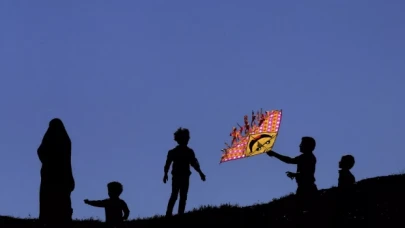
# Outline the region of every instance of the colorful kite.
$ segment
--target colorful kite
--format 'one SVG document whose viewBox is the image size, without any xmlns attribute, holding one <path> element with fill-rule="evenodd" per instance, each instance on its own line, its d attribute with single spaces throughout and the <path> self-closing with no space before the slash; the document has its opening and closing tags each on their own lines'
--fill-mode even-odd
<svg viewBox="0 0 405 228">
<path fill-rule="evenodd" d="M 246 114 L 244 117 L 244 126 L 233 127 L 232 131 L 230 134 L 232 141 L 230 146 L 226 143 L 227 148 L 223 149 L 223 154 L 220 163 L 253 156 L 265 153 L 271 150 L 277 137 L 282 115 L 282 110 L 277 110 L 267 111 L 263 114 L 262 110 L 255 114 L 252 110 L 252 115 L 250 123 Z"/>
</svg>

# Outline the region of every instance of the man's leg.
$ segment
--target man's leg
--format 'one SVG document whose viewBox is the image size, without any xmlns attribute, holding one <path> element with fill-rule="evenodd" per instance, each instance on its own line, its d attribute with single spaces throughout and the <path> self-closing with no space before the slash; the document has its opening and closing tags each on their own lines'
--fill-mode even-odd
<svg viewBox="0 0 405 228">
<path fill-rule="evenodd" d="M 318 188 L 317 188 L 316 184 L 313 184 L 309 189 L 309 191 L 307 201 L 305 204 L 307 205 L 308 210 L 312 210 L 317 207 L 315 206 L 318 204 L 319 196 Z"/>
<path fill-rule="evenodd" d="M 308 188 L 309 186 L 302 185 L 297 188 L 295 197 L 295 204 L 296 202 L 295 210 L 293 210 L 293 218 L 292 220 L 293 226 L 299 227 L 303 226 L 300 224 L 306 224 L 308 221 L 308 219 L 311 220 L 311 218 L 307 216 L 312 214 L 308 213 L 310 214 L 305 213 L 310 210 L 310 204 L 314 203 L 313 198 L 311 194 L 308 194 L 312 191 Z"/>
<path fill-rule="evenodd" d="M 172 180 L 172 190 L 170 198 L 168 204 L 166 214 L 166 216 L 172 216 L 172 212 L 175 204 L 178 197 L 178 192 L 179 194 L 180 187 L 178 182 L 179 182 L 177 178 L 173 177 Z"/>
<path fill-rule="evenodd" d="M 178 214 L 184 214 L 187 200 L 188 193 L 189 187 L 189 176 L 183 178 L 182 179 L 180 187 L 180 198 L 179 203 Z"/>
<path fill-rule="evenodd" d="M 298 186 L 296 194 L 297 202 L 298 209 L 301 211 L 306 211 L 310 210 L 312 206 L 316 203 L 317 199 L 318 190 L 316 185 L 314 184 L 309 184 L 311 185 Z"/>
</svg>

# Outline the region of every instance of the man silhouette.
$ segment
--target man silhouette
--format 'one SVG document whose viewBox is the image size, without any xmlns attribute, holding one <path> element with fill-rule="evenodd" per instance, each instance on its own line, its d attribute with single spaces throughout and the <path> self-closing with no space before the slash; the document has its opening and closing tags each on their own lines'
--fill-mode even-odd
<svg viewBox="0 0 405 228">
<path fill-rule="evenodd" d="M 190 138 L 190 134 L 188 129 L 183 128 L 179 128 L 174 134 L 174 139 L 178 144 L 177 146 L 169 151 L 167 155 L 167 159 L 164 168 L 164 176 L 163 181 L 165 184 L 168 180 L 168 172 L 171 165 L 173 162 L 172 171 L 172 190 L 170 198 L 167 207 L 166 216 L 172 216 L 173 208 L 179 194 L 180 194 L 180 197 L 178 209 L 178 214 L 184 214 L 189 186 L 189 180 L 191 173 L 190 169 L 190 165 L 200 174 L 201 180 L 205 181 L 205 174 L 201 171 L 199 163 L 197 159 L 193 150 L 187 146 Z"/>
<path fill-rule="evenodd" d="M 297 169 L 296 173 L 290 172 L 286 172 L 287 176 L 292 179 L 296 180 L 298 186 L 296 191 L 296 195 L 298 199 L 298 205 L 300 209 L 304 210 L 308 209 L 309 205 L 313 204 L 314 197 L 315 197 L 318 190 L 316 185 L 314 176 L 317 162 L 315 155 L 313 153 L 314 148 L 315 150 L 316 143 L 315 139 L 311 137 L 302 137 L 301 143 L 299 147 L 302 154 L 294 158 L 289 157 L 281 155 L 273 151 L 267 152 L 268 156 L 274 157 L 288 164 L 297 164 Z"/>
</svg>

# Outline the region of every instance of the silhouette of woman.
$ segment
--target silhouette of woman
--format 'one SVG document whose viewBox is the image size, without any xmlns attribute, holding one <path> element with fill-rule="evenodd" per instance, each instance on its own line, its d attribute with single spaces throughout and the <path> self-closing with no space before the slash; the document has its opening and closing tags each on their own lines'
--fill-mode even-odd
<svg viewBox="0 0 405 228">
<path fill-rule="evenodd" d="M 40 198 L 39 219 L 42 224 L 53 224 L 62 225 L 67 224 L 72 221 L 72 217 L 73 211 L 71 207 L 71 193 L 75 187 L 75 183 L 72 172 L 71 161 L 71 142 L 63 123 L 60 119 L 56 118 L 50 121 L 49 126 L 37 151 L 40 160 L 42 164 L 41 171 Z"/>
</svg>

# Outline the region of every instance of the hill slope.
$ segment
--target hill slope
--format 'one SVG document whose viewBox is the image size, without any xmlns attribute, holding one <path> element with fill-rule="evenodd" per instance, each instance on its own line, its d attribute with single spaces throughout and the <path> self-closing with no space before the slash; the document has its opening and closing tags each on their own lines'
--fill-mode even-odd
<svg viewBox="0 0 405 228">
<path fill-rule="evenodd" d="M 357 183 L 354 197 L 347 206 L 344 215 L 337 217 L 336 202 L 337 204 L 337 190 L 335 187 L 320 191 L 320 200 L 315 203 L 315 208 L 312 212 L 296 214 L 294 208 L 294 195 L 286 196 L 266 204 L 255 205 L 247 207 L 241 207 L 229 205 L 223 205 L 219 207 L 211 207 L 209 206 L 194 210 L 180 217 L 175 217 L 168 219 L 158 216 L 152 218 L 140 219 L 127 222 L 127 227 L 165 227 L 179 224 L 183 225 L 204 226 L 229 225 L 229 227 L 248 227 L 263 226 L 267 225 L 273 227 L 296 227 L 297 224 L 302 224 L 302 227 L 313 226 L 334 227 L 338 222 L 341 226 L 352 225 L 362 225 L 368 227 L 403 227 L 403 218 L 405 215 L 404 205 L 405 201 L 405 174 L 371 178 L 362 180 Z M 30 219 L 22 219 L 0 216 L 0 227 L 5 228 L 15 227 L 24 228 L 33 227 L 37 224 L 36 220 Z M 91 228 L 95 227 L 99 227 L 103 224 L 97 221 L 86 220 L 84 221 L 74 221 L 74 227 L 83 228 L 87 227 Z"/>
</svg>

